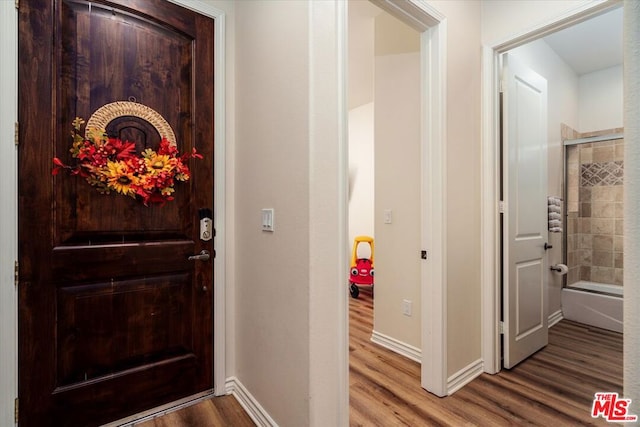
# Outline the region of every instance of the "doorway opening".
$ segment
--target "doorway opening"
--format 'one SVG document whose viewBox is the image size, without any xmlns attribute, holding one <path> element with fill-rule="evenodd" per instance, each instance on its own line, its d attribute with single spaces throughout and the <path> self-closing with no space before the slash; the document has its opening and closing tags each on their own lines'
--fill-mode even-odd
<svg viewBox="0 0 640 427">
<path fill-rule="evenodd" d="M 364 202 L 351 212 L 350 244 L 356 235 L 372 233 L 376 240 L 376 283 L 390 282 L 394 285 L 383 289 L 376 287 L 376 320 L 372 340 L 414 360 L 422 361 L 421 387 L 440 396 L 447 395 L 445 352 L 445 295 L 443 235 L 446 205 L 443 201 L 444 175 L 444 50 L 445 18 L 435 10 L 425 5 L 418 6 L 408 2 L 374 2 L 380 9 L 368 2 L 349 2 L 349 37 L 350 45 L 349 72 L 350 168 L 349 172 L 350 210 L 364 193 Z M 405 252 L 408 280 L 402 278 L 402 272 L 394 271 L 392 263 L 394 252 L 401 253 Z M 423 249 L 431 253 L 428 262 L 420 257 Z M 398 43 L 397 32 L 411 36 Z M 424 283 L 430 283 L 428 299 Z M 353 51 L 362 59 L 351 59 Z M 352 23 L 353 17 L 359 17 L 361 21 Z M 355 32 L 358 26 L 369 29 Z M 351 49 L 355 43 L 360 49 Z M 376 79 L 371 73 L 375 69 Z"/>
<path fill-rule="evenodd" d="M 483 160 L 487 185 L 483 186 L 485 205 L 484 233 L 500 230 L 500 187 L 502 180 L 500 176 L 501 152 L 498 142 L 499 128 L 499 80 L 502 76 L 501 60 L 506 54 L 515 57 L 548 80 L 549 88 L 548 117 L 548 174 L 547 202 L 552 199 L 560 199 L 560 233 L 549 228 L 546 254 L 548 266 L 544 273 L 549 284 L 545 289 L 548 295 L 548 308 L 545 312 L 549 327 L 563 319 L 563 311 L 561 293 L 568 276 L 561 272 L 559 265 L 568 263 L 568 247 L 578 245 L 578 239 L 567 239 L 568 227 L 578 227 L 569 217 L 564 174 L 564 141 L 567 137 L 565 127 L 587 131 L 615 128 L 622 124 L 621 13 L 621 5 L 592 5 L 558 21 L 543 26 L 529 34 L 516 36 L 513 40 L 485 49 L 485 87 L 494 88 L 492 97 L 485 97 L 485 123 L 491 123 L 486 128 Z M 500 239 L 496 239 L 497 244 L 488 253 L 485 269 L 484 290 L 485 324 L 483 350 L 486 372 L 495 373 L 501 369 L 500 321 L 502 292 L 494 287 L 500 280 L 489 282 L 491 274 L 496 278 L 507 277 L 500 267 L 502 259 Z M 596 42 L 586 40 L 595 25 L 607 25 L 604 21 L 611 20 L 619 13 L 617 24 L 611 26 L 621 33 L 609 40 L 618 39 L 615 46 L 607 45 L 605 54 L 598 54 Z M 610 106 L 605 113 L 592 113 L 590 103 Z M 580 41 L 589 47 L 588 54 L 577 54 L 584 51 L 575 41 Z M 550 205 L 544 215 L 545 225 L 550 226 Z M 605 30 L 599 29 L 592 34 L 602 41 Z M 614 250 L 611 255 L 611 275 L 615 274 Z M 601 120 L 609 120 L 605 126 L 595 123 Z M 617 51 L 618 59 L 606 58 Z M 486 218 L 493 218 L 490 225 Z M 589 129 L 593 125 L 599 129 Z"/>
<path fill-rule="evenodd" d="M 420 33 L 370 2 L 350 2 L 349 119 L 349 241 L 353 243 L 356 236 L 375 237 L 375 281 L 382 285 L 375 290 L 375 325 L 372 340 L 419 361 L 421 343 L 420 304 L 420 234 L 415 232 L 420 228 L 420 187 L 412 184 L 421 181 L 420 144 L 420 88 Z M 367 245 L 358 245 L 357 258 L 370 257 Z M 366 286 L 360 286 L 364 293 L 368 290 Z"/>
</svg>

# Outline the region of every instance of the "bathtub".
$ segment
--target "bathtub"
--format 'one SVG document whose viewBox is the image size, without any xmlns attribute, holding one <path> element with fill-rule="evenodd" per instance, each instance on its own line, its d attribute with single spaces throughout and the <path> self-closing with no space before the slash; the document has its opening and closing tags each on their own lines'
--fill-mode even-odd
<svg viewBox="0 0 640 427">
<path fill-rule="evenodd" d="M 566 319 L 601 328 L 623 333 L 623 287 L 619 286 L 592 282 L 581 281 L 563 288 L 561 297 L 563 317 Z"/>
</svg>

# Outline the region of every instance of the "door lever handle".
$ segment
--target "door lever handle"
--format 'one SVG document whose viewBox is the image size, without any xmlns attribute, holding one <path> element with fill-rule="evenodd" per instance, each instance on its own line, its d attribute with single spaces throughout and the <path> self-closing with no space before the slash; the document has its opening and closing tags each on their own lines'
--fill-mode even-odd
<svg viewBox="0 0 640 427">
<path fill-rule="evenodd" d="M 210 259 L 210 255 L 209 251 L 205 250 L 202 250 L 199 254 L 190 256 L 189 255 L 188 260 L 193 261 L 198 261 L 196 260 L 203 261 L 207 261 Z"/>
<path fill-rule="evenodd" d="M 549 249 L 553 248 L 553 246 L 549 244 L 546 242 L 545 241 L 544 248 L 545 251 Z"/>
</svg>

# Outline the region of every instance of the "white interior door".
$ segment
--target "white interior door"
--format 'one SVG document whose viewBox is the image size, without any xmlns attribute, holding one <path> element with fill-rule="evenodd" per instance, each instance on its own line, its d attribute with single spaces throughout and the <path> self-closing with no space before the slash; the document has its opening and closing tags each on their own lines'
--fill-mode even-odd
<svg viewBox="0 0 640 427">
<path fill-rule="evenodd" d="M 503 55 L 503 171 L 504 217 L 503 242 L 504 248 L 503 281 L 503 363 L 505 368 L 510 368 L 548 344 L 547 289 L 547 268 L 546 245 L 548 234 L 547 219 L 547 83 L 545 79 L 517 62 L 513 56 Z"/>
</svg>

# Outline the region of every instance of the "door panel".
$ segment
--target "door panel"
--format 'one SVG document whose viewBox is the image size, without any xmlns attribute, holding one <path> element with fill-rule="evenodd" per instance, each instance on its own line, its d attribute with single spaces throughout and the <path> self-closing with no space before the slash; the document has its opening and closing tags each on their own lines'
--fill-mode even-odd
<svg viewBox="0 0 640 427">
<path fill-rule="evenodd" d="M 152 277 L 61 287 L 57 291 L 57 331 L 58 388 L 99 378 L 149 363 L 183 355 L 191 356 L 192 325 L 184 319 L 190 315 L 190 308 L 187 303 L 191 300 L 191 278 L 188 274 L 174 275 L 169 274 Z"/>
<path fill-rule="evenodd" d="M 60 107 L 55 151 L 66 162 L 73 161 L 68 153 L 70 124 L 77 115 L 87 120 L 90 114 L 109 102 L 131 99 L 146 105 L 161 113 L 179 136 L 179 142 L 191 141 L 192 81 L 191 51 L 193 39 L 179 31 L 167 29 L 162 22 L 150 21 L 148 16 L 119 8 L 117 12 L 106 6 L 66 0 L 60 3 L 62 16 L 57 31 L 62 42 L 55 47 L 59 52 L 60 81 L 57 90 Z M 121 197 L 104 197 L 81 180 L 65 180 L 56 184 L 57 232 L 55 238 L 56 244 L 87 242 L 87 235 L 104 242 L 117 241 L 139 230 L 158 230 L 183 239 L 180 222 L 189 209 L 190 195 L 183 191 L 177 191 L 173 202 L 150 214 L 137 215 L 134 208 L 138 203 L 132 199 Z M 138 119 L 125 116 L 110 123 L 106 130 L 111 136 L 132 137 L 138 152 L 158 146 L 161 137 L 152 126 Z M 137 234 L 135 241 L 153 239 L 152 235 Z"/>
<path fill-rule="evenodd" d="M 35 0 L 19 4 L 19 117 L 21 138 L 19 148 L 19 248 L 20 274 L 19 297 L 19 389 L 21 426 L 59 426 L 98 425 L 213 388 L 213 293 L 213 261 L 188 261 L 188 257 L 205 249 L 213 253 L 213 241 L 200 241 L 198 208 L 213 209 L 213 20 L 163 0 L 129 0 L 88 2 L 77 0 Z M 196 149 L 205 159 L 189 161 L 191 180 L 175 184 L 175 199 L 162 206 L 145 206 L 141 201 L 115 194 L 100 194 L 82 178 L 63 174 L 51 175 L 53 156 L 71 165 L 74 161 L 70 154 L 72 121 L 77 115 L 87 120 L 97 109 L 110 102 L 127 100 L 142 103 L 159 113 L 172 127 L 180 154 Z M 123 114 L 107 124 L 107 134 L 135 142 L 137 152 L 157 148 L 162 137 L 151 123 L 134 115 Z"/>
<path fill-rule="evenodd" d="M 528 335 L 537 331 L 542 327 L 544 314 L 542 310 L 543 306 L 540 302 L 543 300 L 541 292 L 544 292 L 544 283 L 540 282 L 543 275 L 543 264 L 538 258 L 537 260 L 522 262 L 516 264 L 516 282 L 515 286 L 516 292 L 516 324 L 515 337 L 516 341 L 522 340 Z"/>
<path fill-rule="evenodd" d="M 545 79 L 520 64 L 511 56 L 505 55 L 503 59 L 503 77 L 506 87 L 503 95 L 504 105 L 503 149 L 505 162 L 503 166 L 505 179 L 503 183 L 505 196 L 504 247 L 503 301 L 504 339 L 503 364 L 507 369 L 512 367 L 547 344 L 548 340 L 547 296 L 546 283 L 548 270 L 544 247 L 548 236 L 547 223 L 547 84 Z"/>
</svg>

